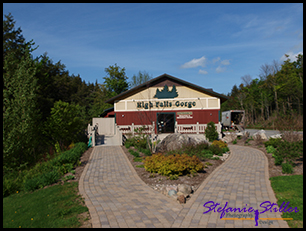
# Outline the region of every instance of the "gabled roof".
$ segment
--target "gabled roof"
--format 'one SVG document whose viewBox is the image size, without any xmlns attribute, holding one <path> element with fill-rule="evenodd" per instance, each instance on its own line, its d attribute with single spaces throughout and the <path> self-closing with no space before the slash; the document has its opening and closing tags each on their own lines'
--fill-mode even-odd
<svg viewBox="0 0 306 231">
<path fill-rule="evenodd" d="M 207 89 L 193 84 L 177 78 L 172 76 L 165 73 L 165 74 L 159 76 L 146 82 L 135 87 L 107 100 L 106 103 L 114 104 L 115 100 L 120 100 L 125 98 L 134 94 L 157 84 L 158 83 L 168 79 L 181 85 L 187 86 L 193 89 L 204 93 L 212 96 L 220 98 L 221 102 L 222 103 L 229 99 L 228 98 L 227 96 L 226 96 L 213 91 L 212 89 Z"/>
</svg>

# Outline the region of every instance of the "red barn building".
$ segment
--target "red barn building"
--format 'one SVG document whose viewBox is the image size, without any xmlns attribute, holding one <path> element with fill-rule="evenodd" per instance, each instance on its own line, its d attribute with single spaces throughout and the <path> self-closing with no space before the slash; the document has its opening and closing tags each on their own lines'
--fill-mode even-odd
<svg viewBox="0 0 306 231">
<path fill-rule="evenodd" d="M 229 98 L 216 92 L 211 89 L 207 89 L 176 78 L 167 74 L 164 74 L 120 94 L 106 101 L 106 103 L 114 104 L 114 107 L 104 111 L 101 117 L 115 117 L 115 124 L 123 134 L 128 133 L 133 133 L 135 128 L 146 127 L 145 131 L 148 133 L 154 132 L 155 134 L 164 133 L 188 133 L 199 134 L 203 133 L 208 123 L 212 121 L 216 124 L 217 132 L 221 133 L 220 114 L 220 105 Z"/>
</svg>

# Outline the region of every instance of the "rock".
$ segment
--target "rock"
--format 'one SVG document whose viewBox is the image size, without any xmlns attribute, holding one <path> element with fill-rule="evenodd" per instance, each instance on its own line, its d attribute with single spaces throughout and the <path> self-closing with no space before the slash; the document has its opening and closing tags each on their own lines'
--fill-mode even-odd
<svg viewBox="0 0 306 231">
<path fill-rule="evenodd" d="M 169 189 L 168 195 L 171 196 L 178 194 L 177 193 L 177 191 L 172 189 L 170 191 Z"/>
<path fill-rule="evenodd" d="M 181 192 L 177 192 L 177 196 L 183 195 L 185 194 Z"/>
<path fill-rule="evenodd" d="M 174 134 L 170 134 L 163 139 L 157 146 L 156 149 L 157 152 L 163 152 L 175 150 L 182 148 L 183 145 L 195 144 L 201 139 L 196 139 L 187 135 L 188 134 L 172 133 Z"/>
<path fill-rule="evenodd" d="M 163 186 L 160 190 L 162 194 L 167 195 L 168 192 L 167 191 L 165 186 Z"/>
<path fill-rule="evenodd" d="M 257 131 L 257 132 L 253 134 L 253 138 L 257 136 L 258 135 L 262 138 L 260 139 L 267 140 L 268 139 L 266 135 L 264 130 L 259 130 L 261 131 Z"/>
<path fill-rule="evenodd" d="M 239 137 L 243 136 L 243 133 L 242 132 L 237 132 L 236 134 L 238 138 L 239 135 Z"/>
<path fill-rule="evenodd" d="M 178 187 L 178 192 L 180 192 L 184 194 L 184 195 L 191 194 L 192 190 L 190 186 L 185 184 L 179 184 Z"/>
<path fill-rule="evenodd" d="M 170 190 L 174 190 L 177 191 L 177 186 L 173 186 L 169 185 L 171 186 L 166 186 L 167 194 Z"/>
<path fill-rule="evenodd" d="M 232 133 L 228 134 L 221 139 L 223 141 L 227 143 L 229 143 L 233 141 L 237 138 L 237 134 L 235 133 Z"/>
<path fill-rule="evenodd" d="M 196 143 L 207 142 L 208 142 L 203 134 L 188 134 L 188 136 L 195 140 Z"/>
<path fill-rule="evenodd" d="M 186 197 L 185 199 L 184 195 L 180 195 L 177 197 L 177 201 L 178 200 L 180 204 L 186 203 Z"/>
<path fill-rule="evenodd" d="M 270 138 L 282 138 L 282 135 L 280 134 L 277 134 L 270 136 Z"/>
</svg>

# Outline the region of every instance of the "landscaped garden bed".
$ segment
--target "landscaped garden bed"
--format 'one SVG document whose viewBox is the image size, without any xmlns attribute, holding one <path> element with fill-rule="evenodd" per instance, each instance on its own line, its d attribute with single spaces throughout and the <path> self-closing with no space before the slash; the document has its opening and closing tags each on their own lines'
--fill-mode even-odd
<svg viewBox="0 0 306 231">
<path fill-rule="evenodd" d="M 229 151 L 227 144 L 221 141 L 215 141 L 209 145 L 207 142 L 201 142 L 197 144 L 183 145 L 183 147 L 177 150 L 167 151 L 162 153 L 160 152 L 153 154 L 146 148 L 146 139 L 142 137 L 135 137 L 128 140 L 122 148 L 140 178 L 148 185 L 154 189 L 163 193 L 165 192 L 164 188 L 168 186 L 189 185 L 194 193 L 200 185 L 209 175 L 215 169 L 224 162 L 225 158 L 224 156 L 228 157 Z M 189 200 L 192 195 L 191 193 L 185 200 Z"/>
</svg>

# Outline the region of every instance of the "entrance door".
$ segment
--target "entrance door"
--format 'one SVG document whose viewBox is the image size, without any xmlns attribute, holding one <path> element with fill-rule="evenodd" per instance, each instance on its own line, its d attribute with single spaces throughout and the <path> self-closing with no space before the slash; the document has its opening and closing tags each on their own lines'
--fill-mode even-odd
<svg viewBox="0 0 306 231">
<path fill-rule="evenodd" d="M 160 133 L 174 133 L 175 115 L 175 113 L 157 113 L 157 132 Z"/>
</svg>

